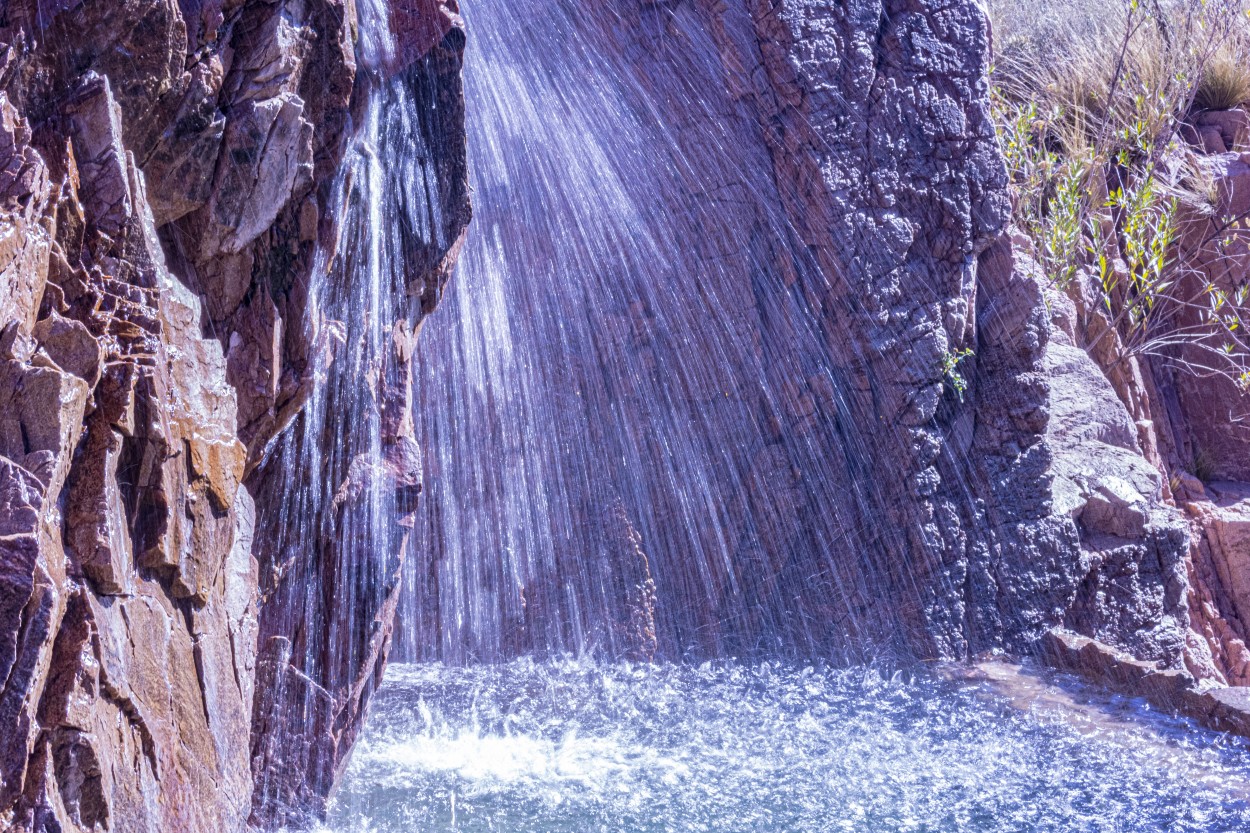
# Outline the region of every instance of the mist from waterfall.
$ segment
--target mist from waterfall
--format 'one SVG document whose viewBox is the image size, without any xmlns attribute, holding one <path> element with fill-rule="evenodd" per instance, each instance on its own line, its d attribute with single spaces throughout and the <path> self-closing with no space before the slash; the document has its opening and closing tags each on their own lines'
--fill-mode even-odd
<svg viewBox="0 0 1250 833">
<path fill-rule="evenodd" d="M 861 626 L 884 617 L 871 586 L 876 568 L 855 524 L 871 474 L 856 436 L 837 422 L 846 382 L 830 367 L 828 322 L 811 309 L 824 281 L 788 228 L 756 117 L 742 100 L 704 23 L 688 5 L 646 8 L 628 20 L 603 3 L 474 3 L 465 10 L 470 40 L 465 72 L 475 220 L 451 290 L 426 325 L 418 345 L 416 419 L 428 470 L 403 607 L 405 655 L 415 659 L 490 660 L 530 652 L 683 656 L 799 650 L 850 655 L 877 637 Z"/>
</svg>

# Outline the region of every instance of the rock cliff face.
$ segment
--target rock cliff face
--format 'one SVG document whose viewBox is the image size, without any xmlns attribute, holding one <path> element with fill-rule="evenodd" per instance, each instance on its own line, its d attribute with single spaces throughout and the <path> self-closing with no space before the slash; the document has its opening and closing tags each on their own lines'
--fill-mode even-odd
<svg viewBox="0 0 1250 833">
<path fill-rule="evenodd" d="M 833 470 L 848 472 L 859 544 L 866 552 L 835 586 L 857 588 L 848 599 L 869 639 L 892 642 L 911 656 L 966 657 L 989 650 L 1034 653 L 1047 630 L 1065 626 L 1169 667 L 1181 667 L 1188 629 L 1185 524 L 1169 505 L 1161 472 L 1144 458 L 1134 423 L 1097 364 L 1052 322 L 1043 282 L 1024 247 L 1008 235 L 1010 216 L 1006 177 L 989 116 L 987 79 L 991 35 L 981 10 L 971 3 L 882 2 L 745 4 L 755 38 L 722 39 L 722 63 L 750 93 L 793 234 L 792 250 L 811 252 L 817 268 L 797 271 L 812 312 L 821 321 L 840 398 L 814 400 L 843 438 Z M 732 32 L 733 3 L 706 7 L 723 32 Z M 800 571 L 811 576 L 820 566 L 813 561 Z"/>
<path fill-rule="evenodd" d="M 506 265 L 514 352 L 553 351 L 559 358 L 490 391 L 491 377 L 474 378 L 430 408 L 455 417 L 456 426 L 432 424 L 463 447 L 441 461 L 449 503 L 480 498 L 471 517 L 440 525 L 436 511 L 424 539 L 415 652 L 452 654 L 576 649 L 579 634 L 633 654 L 674 656 L 787 651 L 828 656 L 964 657 L 990 650 L 1033 652 L 1051 628 L 1066 627 L 1180 668 L 1188 631 L 1185 523 L 1167 502 L 1169 492 L 1115 386 L 1085 349 L 1097 316 L 1058 327 L 1028 251 L 1009 237 L 1009 186 L 987 105 L 991 32 L 974 2 L 709 2 L 542 7 L 481 14 L 485 76 L 468 80 L 486 113 L 474 136 L 496 177 L 484 177 L 479 207 L 492 233 L 481 258 Z M 606 244 L 583 228 L 600 223 L 577 190 L 597 182 L 607 205 L 647 217 L 647 245 Z M 542 429 L 508 435 L 489 401 L 476 430 L 462 415 L 468 388 L 525 404 L 502 421 L 541 418 Z M 509 467 L 480 461 L 523 459 L 552 482 L 539 502 L 509 495 Z M 531 80 L 580 61 L 586 87 L 610 86 L 610 95 L 565 95 Z M 556 132 L 509 110 L 507 100 L 558 100 L 567 127 Z M 450 340 L 428 342 L 440 376 L 456 377 Z M 508 52 L 505 31 L 533 25 L 527 44 Z M 470 603 L 455 595 L 467 581 L 483 592 Z M 626 473 L 583 460 L 631 460 Z M 501 553 L 492 563 L 477 564 L 466 551 Z M 501 60 L 517 72 L 489 75 Z M 586 131 L 583 119 L 612 125 Z"/>
<path fill-rule="evenodd" d="M 417 329 L 438 301 L 469 221 L 460 67 L 465 41 L 454 2 L 395 0 L 386 4 L 397 47 L 360 72 L 357 7 L 349 0 L 0 0 L 0 827 L 16 830 L 231 831 L 296 821 L 324 806 L 387 661 L 412 501 L 420 487 L 410 373 Z M 1180 470 L 1194 448 L 1223 449 L 1209 476 L 1246 478 L 1245 438 L 1177 379 L 1100 354 L 1099 317 L 1080 295 L 1049 298 L 1025 248 L 1008 235 L 1010 202 L 986 102 L 990 32 L 972 0 L 626 0 L 603 35 L 638 89 L 657 91 L 679 155 L 695 160 L 708 119 L 732 120 L 731 147 L 704 182 L 672 181 L 722 215 L 690 242 L 692 264 L 717 262 L 725 296 L 758 299 L 735 319 L 755 353 L 684 392 L 728 446 L 738 425 L 765 426 L 746 463 L 715 472 L 732 490 L 722 522 L 734 542 L 729 565 L 692 563 L 653 584 L 641 535 L 618 497 L 598 495 L 580 505 L 608 556 L 595 592 L 643 655 L 691 637 L 728 651 L 775 633 L 819 651 L 882 644 L 915 657 L 966 657 L 986 650 L 1041 651 L 1091 670 L 1120 650 L 1135 674 L 1250 682 L 1245 625 L 1250 615 L 1250 490 L 1234 483 L 1201 485 Z M 401 230 L 393 333 L 383 365 L 362 379 L 384 425 L 379 472 L 363 472 L 350 454 L 324 472 L 301 470 L 289 450 L 324 438 L 305 412 L 344 336 L 310 294 L 312 269 L 335 260 L 342 232 L 333 205 L 346 146 L 371 94 L 400 89 L 416 104 L 437 235 Z M 344 572 L 353 544 L 338 519 L 372 476 L 383 478 L 398 542 L 363 573 Z M 286 494 L 320 477 L 334 500 L 315 509 L 324 532 L 303 552 L 280 545 Z M 561 627 L 562 585 L 522 596 L 512 650 L 529 650 Z M 654 308 L 641 303 L 613 313 L 642 361 Z M 819 336 L 802 374 L 782 359 L 781 340 L 806 327 Z M 765 401 L 728 393 L 735 373 L 765 373 L 778 395 Z M 785 316 L 756 297 L 766 278 L 785 286 Z M 593 422 L 615 406 L 612 390 L 583 405 Z M 1228 184 L 1250 170 L 1234 153 L 1221 158 Z M 652 52 L 660 42 L 683 61 L 663 69 Z M 432 576 L 438 545 L 427 540 L 420 567 Z"/>
<path fill-rule="evenodd" d="M 750 10 L 759 47 L 755 94 L 778 185 L 799 243 L 815 253 L 822 281 L 808 289 L 827 336 L 832 364 L 847 393 L 835 418 L 845 435 L 857 437 L 844 462 L 856 482 L 870 572 L 861 609 L 873 611 L 878 593 L 893 600 L 877 629 L 897 633 L 910 654 L 959 657 L 998 646 L 1027 645 L 1071 598 L 1078 578 L 1074 529 L 1050 514 L 1047 388 L 1041 368 L 1047 337 L 1039 288 L 1016 268 L 1003 234 L 1011 212 L 987 103 L 988 26 L 974 3 L 930 4 L 888 2 L 755 4 Z M 947 365 L 967 349 L 976 355 L 955 371 L 967 377 L 967 390 L 957 391 Z"/>
<path fill-rule="evenodd" d="M 890 639 L 911 656 L 962 657 L 994 649 L 1034 655 L 1116 682 L 1143 673 L 1107 673 L 1117 655 L 1166 674 L 1169 706 L 1219 715 L 1224 707 L 1189 696 L 1209 684 L 1246 680 L 1242 519 L 1247 489 L 1238 482 L 1246 465 L 1243 393 L 1231 381 L 1186 374 L 1183 355 L 1168 365 L 1127 356 L 1082 277 L 1064 295 L 1047 286 L 1024 240 L 1011 237 L 1006 182 L 987 107 L 986 70 L 992 43 L 983 15 L 973 3 L 861 2 L 784 2 L 694 4 L 717 41 L 726 86 L 752 107 L 772 163 L 773 184 L 790 220 L 790 252 L 809 252 L 814 264 L 795 263 L 796 285 L 824 330 L 837 397 L 807 390 L 809 419 L 830 421 L 843 442 L 832 444 L 824 472 L 841 473 L 863 555 L 835 558 L 833 583 L 865 639 Z M 1193 267 L 1190 278 L 1231 289 L 1244 279 L 1246 234 L 1216 224 L 1245 214 L 1244 130 L 1227 130 L 1207 161 L 1220 205 L 1192 213 L 1177 253 Z M 828 569 L 809 551 L 809 561 L 774 572 L 776 584 L 789 587 L 772 604 L 807 606 L 812 619 L 827 615 L 800 587 Z M 1244 114 L 1205 114 L 1206 121 L 1242 125 Z M 810 476 L 811 462 L 790 458 L 798 481 Z M 754 489 L 786 503 L 775 481 Z"/>
<path fill-rule="evenodd" d="M 835 558 L 833 583 L 865 639 L 891 641 L 912 656 L 961 657 L 989 650 L 1055 655 L 1049 633 L 1078 633 L 1189 680 L 1221 680 L 1224 655 L 1245 656 L 1226 587 L 1238 586 L 1237 486 L 1218 487 L 1207 509 L 1178 510 L 1172 482 L 1189 477 L 1192 443 L 1219 450 L 1207 476 L 1239 477 L 1245 439 L 1235 414 L 1241 398 L 1233 386 L 1142 365 L 1119 351 L 1093 295 L 1076 282 L 1067 296 L 1048 289 L 1023 240 L 1011 238 L 1007 185 L 986 102 L 990 33 L 981 11 L 972 3 L 860 2 L 701 3 L 695 7 L 717 39 L 725 86 L 750 104 L 772 163 L 773 184 L 790 220 L 790 251 L 810 253 L 813 265 L 796 261 L 796 287 L 823 328 L 837 396 L 807 390 L 809 419 L 831 422 L 838 437 L 823 471 L 841 475 L 861 554 Z M 792 587 L 772 604 L 807 606 L 814 619 L 826 614 L 798 587 L 829 568 L 813 556 L 774 579 Z M 1200 275 L 1232 285 L 1244 271 L 1239 259 L 1207 252 Z M 1224 202 L 1244 199 L 1233 154 L 1226 154 L 1217 179 Z M 1204 227 L 1190 230 L 1183 248 L 1213 239 Z M 1193 516 L 1219 532 L 1194 535 Z M 811 461 L 791 460 L 795 470 L 810 478 Z"/>
<path fill-rule="evenodd" d="M 334 348 L 307 292 L 318 247 L 333 249 L 336 218 L 328 210 L 356 99 L 367 93 L 357 81 L 357 9 L 339 0 L 197 0 L 107 3 L 0 2 L 0 528 L 0 828 L 18 830 L 233 831 L 273 815 L 263 800 L 253 809 L 253 774 L 269 762 L 254 755 L 277 728 L 264 696 L 254 725 L 258 631 L 268 609 L 257 567 L 273 557 L 258 550 L 257 521 L 273 524 L 271 505 L 256 506 L 253 496 L 266 494 L 271 445 L 309 398 L 319 357 Z M 414 75 L 445 103 L 457 103 L 460 38 L 453 3 L 394 3 L 398 43 L 388 73 Z M 407 277 L 422 299 L 416 318 L 432 308 L 452 251 L 426 251 Z M 353 736 L 369 693 L 356 684 L 353 698 L 331 688 L 337 712 L 327 734 Z M 451 224 L 468 222 L 464 187 L 434 197 Z M 384 643 L 355 675 L 374 679 L 385 661 Z M 445 114 L 450 147 L 464 153 L 452 106 Z M 310 796 L 325 796 L 332 784 L 308 774 Z M 364 612 L 388 633 L 391 619 L 381 609 Z M 437 78 L 422 75 L 439 49 Z M 291 743 L 321 744 L 313 732 Z"/>
</svg>

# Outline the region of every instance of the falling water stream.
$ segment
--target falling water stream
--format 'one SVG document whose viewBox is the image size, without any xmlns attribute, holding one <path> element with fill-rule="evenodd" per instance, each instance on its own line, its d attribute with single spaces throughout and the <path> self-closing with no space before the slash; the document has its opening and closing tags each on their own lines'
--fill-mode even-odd
<svg viewBox="0 0 1250 833">
<path fill-rule="evenodd" d="M 469 4 L 465 78 L 476 217 L 452 290 L 427 324 L 419 345 L 416 418 L 426 458 L 426 487 L 406 568 L 399 663 L 392 664 L 324 829 L 338 833 L 405 831 L 629 831 L 900 831 L 1238 831 L 1250 829 L 1250 752 L 1237 742 L 1152 716 L 1140 702 L 1112 700 L 1091 709 L 1013 706 L 983 686 L 882 674 L 873 663 L 842 671 L 810 667 L 797 657 L 847 645 L 873 588 L 856 585 L 856 531 L 838 512 L 859 485 L 835 460 L 855 458 L 855 442 L 833 424 L 842 386 L 826 360 L 826 336 L 809 313 L 801 286 L 820 277 L 793 245 L 752 118 L 725 89 L 718 51 L 687 4 L 647 6 L 638 19 L 618 17 L 611 3 L 510 0 Z M 360 205 L 379 206 L 382 134 L 412 102 L 373 106 L 354 150 L 367 183 Z M 377 295 L 342 313 L 350 334 L 390 318 L 380 277 Z M 368 249 L 385 217 L 369 215 L 365 237 L 348 247 L 375 277 L 386 274 L 387 253 Z M 357 440 L 378 460 L 379 427 L 356 428 Z"/>
<path fill-rule="evenodd" d="M 797 275 L 821 281 L 791 238 L 754 116 L 726 92 L 721 59 L 710 35 L 684 4 L 671 11 L 644 4 L 639 18 L 618 18 L 612 3 L 476 3 L 465 9 L 472 45 L 466 56 L 467 116 L 476 217 L 451 292 L 421 335 L 417 413 L 429 477 L 405 609 L 407 656 L 456 662 L 562 651 L 705 656 L 846 644 L 855 624 L 846 612 L 870 605 L 853 529 L 841 515 L 862 485 L 839 470 L 839 454 L 856 445 L 832 424 L 840 389 L 827 361 L 827 342 Z"/>
<path fill-rule="evenodd" d="M 252 753 L 265 763 L 255 802 L 270 818 L 299 818 L 308 799 L 327 789 L 350 740 L 341 733 L 346 716 L 363 707 L 373 690 L 372 673 L 384 648 L 384 635 L 376 620 L 397 592 L 405 531 L 402 522 L 419 487 L 419 457 L 409 433 L 402 354 L 423 301 L 410 284 L 414 249 L 446 249 L 438 203 L 428 197 L 437 188 L 430 109 L 421 66 L 401 77 L 390 69 L 398 61 L 388 26 L 388 7 L 383 0 L 361 0 L 358 93 L 342 167 L 327 193 L 340 225 L 332 233 L 324 227 L 308 290 L 311 326 L 303 341 L 314 345 L 311 372 L 319 380 L 291 429 L 284 433 L 270 462 L 280 474 L 266 478 L 264 488 L 273 489 L 259 504 L 277 507 L 276 515 L 260 518 L 262 602 L 259 619 L 262 668 L 290 668 L 290 672 L 262 677 L 259 710 L 269 727 Z M 320 744 L 307 743 L 305 735 L 319 733 Z"/>
</svg>

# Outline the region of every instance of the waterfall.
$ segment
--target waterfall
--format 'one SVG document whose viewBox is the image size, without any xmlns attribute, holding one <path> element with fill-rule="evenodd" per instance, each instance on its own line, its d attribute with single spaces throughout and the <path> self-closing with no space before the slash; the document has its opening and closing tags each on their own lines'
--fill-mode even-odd
<svg viewBox="0 0 1250 833">
<path fill-rule="evenodd" d="M 422 259 L 449 249 L 441 196 L 438 91 L 430 77 L 438 58 L 428 56 L 405 67 L 388 28 L 388 5 L 374 0 L 359 4 L 358 72 L 351 128 L 340 174 L 328 190 L 330 204 L 308 293 L 315 311 L 306 341 L 319 345 L 310 397 L 290 429 L 280 439 L 261 483 L 273 491 L 264 504 L 278 509 L 258 519 L 261 565 L 260 644 L 254 762 L 257 775 L 257 818 L 296 821 L 319 807 L 338 776 L 386 663 L 412 511 L 421 482 L 420 455 L 413 437 L 408 361 L 419 323 L 441 289 L 441 279 L 427 268 Z"/>
<path fill-rule="evenodd" d="M 720 48 L 692 3 L 625 11 L 576 2 L 473 3 L 465 12 L 472 47 L 466 55 L 466 97 L 476 219 L 451 292 L 418 343 L 417 414 L 429 475 L 404 597 L 406 655 L 415 658 L 494 660 L 522 653 L 594 651 L 641 656 L 796 650 L 847 653 L 874 641 L 873 569 L 854 522 L 872 478 L 857 436 L 838 421 L 846 384 L 829 361 L 830 324 L 812 304 L 828 286 L 785 220 L 757 121 L 722 60 Z"/>
<path fill-rule="evenodd" d="M 862 660 L 905 641 L 925 624 L 920 587 L 931 580 L 954 598 L 964 586 L 924 563 L 941 545 L 891 561 L 914 537 L 890 524 L 877 483 L 899 475 L 893 492 L 926 486 L 881 467 L 872 452 L 893 447 L 863 435 L 878 381 L 854 353 L 880 329 L 841 333 L 848 279 L 793 226 L 796 195 L 779 187 L 748 69 L 734 64 L 734 44 L 751 38 L 744 9 L 711 20 L 708 3 L 603 4 L 526 0 L 472 5 L 466 86 L 477 220 L 452 293 L 426 322 L 443 285 L 421 257 L 448 250 L 436 134 L 438 98 L 420 72 L 390 79 L 395 48 L 375 25 L 381 9 L 362 8 L 360 106 L 331 215 L 341 218 L 309 293 L 322 312 L 323 379 L 278 454 L 283 513 L 266 528 L 275 557 L 262 581 L 261 661 L 259 718 L 285 728 L 259 734 L 257 803 L 281 821 L 327 810 L 330 830 L 410 830 L 415 823 L 467 830 L 823 829 L 841 818 L 848 829 L 1015 829 L 1021 822 L 1080 826 L 1093 808 L 1123 799 L 1134 824 L 1172 827 L 1179 813 L 1203 819 L 1220 807 L 1246 816 L 1241 796 L 1197 790 L 1181 765 L 1163 788 L 1140 789 L 1157 766 L 1149 743 L 1103 744 L 1076 769 L 1051 763 L 1095 747 L 1061 720 L 1007 715 L 1005 702 L 975 675 L 882 674 L 880 665 L 830 671 L 823 660 Z M 399 607 L 405 665 L 395 664 L 350 768 L 346 758 L 387 661 L 392 613 Z M 345 788 L 332 807 L 318 803 L 342 774 Z M 1246 763 L 1236 753 L 1211 771 L 1242 772 Z M 616 662 L 621 657 L 716 662 Z M 910 429 L 882 422 L 892 441 Z"/>
</svg>

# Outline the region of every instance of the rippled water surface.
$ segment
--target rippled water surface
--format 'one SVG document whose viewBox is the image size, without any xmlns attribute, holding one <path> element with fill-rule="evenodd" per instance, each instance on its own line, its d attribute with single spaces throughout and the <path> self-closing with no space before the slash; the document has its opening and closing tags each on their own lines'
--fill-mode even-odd
<svg viewBox="0 0 1250 833">
<path fill-rule="evenodd" d="M 697 831 L 860 831 L 864 833 L 998 831 L 1135 831 L 1250 831 L 1250 749 L 1243 743 L 1150 715 L 1140 702 L 1110 700 L 1080 706 L 1069 695 L 1002 698 L 980 684 L 886 679 L 876 672 L 728 666 L 691 667 L 516 662 L 501 666 L 456 668 L 440 665 L 393 665 L 381 690 L 326 829 L 338 833 L 406 831 L 505 831 L 509 833 Z"/>
</svg>

